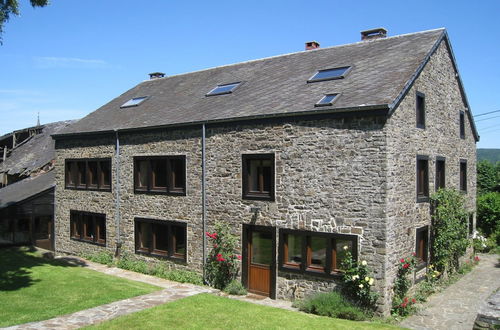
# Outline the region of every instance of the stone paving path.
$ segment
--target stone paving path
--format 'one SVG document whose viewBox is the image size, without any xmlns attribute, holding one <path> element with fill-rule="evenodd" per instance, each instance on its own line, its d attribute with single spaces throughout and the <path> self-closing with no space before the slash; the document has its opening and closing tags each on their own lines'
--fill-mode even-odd
<svg viewBox="0 0 500 330">
<path fill-rule="evenodd" d="M 428 302 L 425 303 L 422 310 L 416 314 L 404 320 L 400 325 L 408 328 L 420 330 L 427 329 L 442 329 L 453 330 L 472 329 L 477 313 L 481 305 L 493 291 L 500 287 L 500 264 L 498 255 L 480 255 L 481 260 L 479 265 L 461 279 L 443 291 L 430 297 Z"/>
<path fill-rule="evenodd" d="M 291 302 L 280 300 L 274 300 L 253 295 L 241 296 L 228 296 L 215 289 L 184 283 L 175 282 L 148 275 L 133 272 L 92 262 L 76 257 L 60 257 L 70 263 L 81 265 L 90 269 L 110 275 L 159 286 L 162 290 L 145 295 L 131 298 L 104 305 L 43 321 L 28 323 L 1 329 L 17 330 L 20 329 L 26 330 L 69 329 L 75 329 L 109 320 L 117 317 L 135 312 L 179 299 L 201 293 L 211 293 L 228 297 L 234 299 L 245 301 L 258 304 L 292 310 L 298 310 L 291 306 Z"/>
</svg>

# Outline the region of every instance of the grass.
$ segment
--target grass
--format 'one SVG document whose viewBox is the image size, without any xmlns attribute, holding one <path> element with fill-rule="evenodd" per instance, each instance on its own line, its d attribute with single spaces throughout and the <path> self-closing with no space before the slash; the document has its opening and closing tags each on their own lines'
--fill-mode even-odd
<svg viewBox="0 0 500 330">
<path fill-rule="evenodd" d="M 109 303 L 115 301 L 149 293 L 161 289 L 151 285 L 119 278 L 103 274 L 58 260 L 50 260 L 42 257 L 36 252 L 30 251 L 26 248 L 11 248 L 7 249 L 0 249 L 0 307 L 0 327 L 47 319 Z"/>
<path fill-rule="evenodd" d="M 312 329 L 316 328 L 341 329 L 398 329 L 393 326 L 379 323 L 357 322 L 313 315 L 264 306 L 207 294 L 200 294 L 127 315 L 88 328 L 91 329 L 159 329 L 167 328 L 192 329 Z"/>
</svg>

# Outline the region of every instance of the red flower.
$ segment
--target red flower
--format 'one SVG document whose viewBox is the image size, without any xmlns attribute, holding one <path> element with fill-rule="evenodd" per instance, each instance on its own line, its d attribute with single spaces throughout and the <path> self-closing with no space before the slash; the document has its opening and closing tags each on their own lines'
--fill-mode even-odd
<svg viewBox="0 0 500 330">
<path fill-rule="evenodd" d="M 240 260 L 242 259 L 242 256 L 241 255 L 237 255 L 237 259 Z"/>
<path fill-rule="evenodd" d="M 409 266 L 408 262 L 407 264 L 406 262 L 403 266 L 404 269 L 407 269 Z"/>
<path fill-rule="evenodd" d="M 404 303 L 408 303 L 408 297 L 405 297 L 404 299 Z"/>
<path fill-rule="evenodd" d="M 402 302 L 401 307 L 406 308 L 407 304 L 408 303 L 403 303 Z"/>
<path fill-rule="evenodd" d="M 481 260 L 480 259 L 479 256 L 475 256 L 474 260 L 477 262 Z"/>
<path fill-rule="evenodd" d="M 416 299 L 414 297 L 411 301 L 412 303 L 416 303 Z"/>
<path fill-rule="evenodd" d="M 400 260 L 401 263 L 405 263 L 405 259 L 403 258 L 401 259 Z"/>
<path fill-rule="evenodd" d="M 413 251 L 412 256 L 415 257 L 416 255 L 415 251 L 414 253 Z"/>
<path fill-rule="evenodd" d="M 219 253 L 217 255 L 218 259 L 220 257 L 222 257 L 222 255 L 223 254 Z"/>
<path fill-rule="evenodd" d="M 216 248 L 219 246 L 216 244 L 214 244 L 213 247 Z"/>
</svg>

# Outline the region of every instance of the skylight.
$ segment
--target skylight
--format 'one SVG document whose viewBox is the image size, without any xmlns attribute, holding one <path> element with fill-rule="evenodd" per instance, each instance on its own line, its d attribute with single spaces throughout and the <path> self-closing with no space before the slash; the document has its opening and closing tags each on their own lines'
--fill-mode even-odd
<svg viewBox="0 0 500 330">
<path fill-rule="evenodd" d="M 345 66 L 347 67 L 341 67 L 322 70 L 320 70 L 309 79 L 308 82 L 314 82 L 323 81 L 327 80 L 340 79 L 344 78 L 351 68 L 350 66 Z"/>
<path fill-rule="evenodd" d="M 126 102 L 122 105 L 119 107 L 122 108 L 137 106 L 143 102 L 143 101 L 149 97 L 145 96 L 141 96 L 143 97 L 139 97 L 133 98 Z"/>
<path fill-rule="evenodd" d="M 316 107 L 327 106 L 331 106 L 336 98 L 337 98 L 338 94 L 325 94 L 315 105 Z"/>
<path fill-rule="evenodd" d="M 212 96 L 216 95 L 227 94 L 231 93 L 239 86 L 240 82 L 235 82 L 237 83 L 234 83 L 219 85 L 206 94 L 206 96 Z"/>
</svg>

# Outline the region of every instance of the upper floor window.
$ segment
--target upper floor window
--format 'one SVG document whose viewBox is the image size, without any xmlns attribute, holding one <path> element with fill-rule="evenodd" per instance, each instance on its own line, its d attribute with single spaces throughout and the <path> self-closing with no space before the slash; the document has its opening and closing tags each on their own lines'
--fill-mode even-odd
<svg viewBox="0 0 500 330">
<path fill-rule="evenodd" d="M 150 157 L 134 157 L 134 192 L 139 192 L 160 193 L 181 195 L 185 195 L 186 191 L 186 173 L 185 169 L 186 165 L 186 160 L 185 156 L 152 156 Z"/>
<path fill-rule="evenodd" d="M 78 211 L 73 211 L 73 209 L 70 213 L 70 237 L 73 239 L 84 241 L 101 245 L 106 245 L 106 218 L 105 214 L 93 213 Z"/>
<path fill-rule="evenodd" d="M 321 70 L 317 71 L 307 82 L 309 83 L 336 79 L 343 79 L 349 72 L 351 68 L 350 66 L 346 66 L 344 67 L 340 67 Z"/>
<path fill-rule="evenodd" d="M 419 128 L 425 128 L 425 94 L 424 94 L 420 92 L 416 92 L 416 127 Z"/>
<path fill-rule="evenodd" d="M 104 159 L 67 159 L 65 162 L 65 187 L 71 189 L 96 190 L 100 190 L 111 191 L 111 158 L 106 158 Z"/>
<path fill-rule="evenodd" d="M 428 262 L 428 237 L 429 235 L 428 226 L 423 227 L 419 228 L 416 231 L 416 257 L 419 263 L 423 264 Z"/>
<path fill-rule="evenodd" d="M 345 259 L 349 251 L 355 260 L 357 257 L 357 237 L 353 235 L 336 234 L 312 232 L 283 229 L 280 232 L 280 269 L 309 273 L 328 275 L 337 273 L 342 271 L 342 263 Z"/>
<path fill-rule="evenodd" d="M 463 192 L 467 192 L 467 161 L 465 160 L 460 160 L 460 184 L 460 190 Z"/>
<path fill-rule="evenodd" d="M 146 254 L 166 257 L 186 260 L 187 240 L 186 224 L 181 222 L 136 218 L 135 221 L 135 241 L 136 253 Z"/>
<path fill-rule="evenodd" d="M 216 86 L 216 87 L 206 94 L 206 96 L 212 96 L 216 95 L 229 94 L 233 92 L 240 84 L 240 82 L 234 82 L 236 83 L 232 83 L 220 85 Z"/>
<path fill-rule="evenodd" d="M 460 134 L 460 138 L 465 139 L 465 113 L 464 111 L 460 111 L 459 116 Z"/>
<path fill-rule="evenodd" d="M 445 158 L 443 157 L 437 157 L 436 160 L 436 190 L 445 188 Z"/>
<path fill-rule="evenodd" d="M 428 164 L 428 156 L 423 156 L 417 155 L 417 169 L 416 173 L 417 181 L 417 202 L 425 202 L 429 200 L 429 187 Z"/>
<path fill-rule="evenodd" d="M 242 165 L 243 173 L 242 177 L 243 191 L 243 198 L 250 199 L 255 199 L 274 200 L 274 194 L 275 190 L 274 183 L 274 154 L 247 154 L 242 156 Z"/>
</svg>

